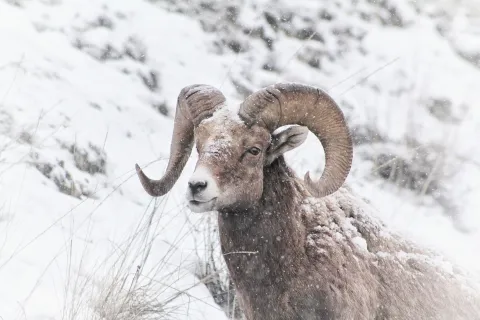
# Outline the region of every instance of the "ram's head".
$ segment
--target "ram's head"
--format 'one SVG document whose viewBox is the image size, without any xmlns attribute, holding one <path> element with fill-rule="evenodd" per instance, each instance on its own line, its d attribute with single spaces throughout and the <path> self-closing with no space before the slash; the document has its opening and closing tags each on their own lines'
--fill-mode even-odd
<svg viewBox="0 0 480 320">
<path fill-rule="evenodd" d="M 262 198 L 263 188 L 264 167 L 269 166 L 283 153 L 304 143 L 309 129 L 320 141 L 325 151 L 325 168 L 319 182 L 313 182 L 307 172 L 305 176 L 305 187 L 313 196 L 322 197 L 335 192 L 344 182 L 349 172 L 352 161 L 352 141 L 343 114 L 335 102 L 324 92 L 316 88 L 299 84 L 290 83 L 273 85 L 258 91 L 248 97 L 237 107 L 228 105 L 224 96 L 219 90 L 207 85 L 193 85 L 183 89 L 178 98 L 170 157 L 166 172 L 160 180 L 153 180 L 147 177 L 137 164 L 136 169 L 141 182 L 147 193 L 157 197 L 166 194 L 179 178 L 195 143 L 199 157 L 195 171 L 188 182 L 187 199 L 191 210 L 197 212 L 216 210 L 240 209 L 254 206 Z M 276 129 L 287 125 L 295 125 L 277 133 Z"/>
</svg>

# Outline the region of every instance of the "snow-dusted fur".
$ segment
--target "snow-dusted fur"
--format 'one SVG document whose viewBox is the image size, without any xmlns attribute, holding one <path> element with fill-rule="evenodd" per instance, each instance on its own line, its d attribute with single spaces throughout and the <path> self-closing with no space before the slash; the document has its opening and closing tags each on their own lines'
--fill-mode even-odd
<svg viewBox="0 0 480 320">
<path fill-rule="evenodd" d="M 281 157 L 264 169 L 264 193 L 257 207 L 247 212 L 220 212 L 219 217 L 221 245 L 229 271 L 235 283 L 245 313 L 248 320 L 334 319 L 480 319 L 480 300 L 478 296 L 463 278 L 449 269 L 449 265 L 442 261 L 433 253 L 420 249 L 388 231 L 385 226 L 371 216 L 371 207 L 352 193 L 347 187 L 343 187 L 332 195 L 319 199 L 309 197 L 302 185 Z"/>
</svg>

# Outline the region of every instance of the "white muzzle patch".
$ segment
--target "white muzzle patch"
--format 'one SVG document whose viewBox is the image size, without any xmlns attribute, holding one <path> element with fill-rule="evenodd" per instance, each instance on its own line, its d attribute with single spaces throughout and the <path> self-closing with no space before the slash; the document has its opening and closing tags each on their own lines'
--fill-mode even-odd
<svg viewBox="0 0 480 320">
<path fill-rule="evenodd" d="M 186 198 L 188 202 L 188 206 L 191 211 L 199 213 L 213 210 L 215 206 L 217 198 L 219 195 L 219 190 L 216 182 L 210 170 L 203 166 L 199 166 L 195 170 L 188 183 Z"/>
</svg>

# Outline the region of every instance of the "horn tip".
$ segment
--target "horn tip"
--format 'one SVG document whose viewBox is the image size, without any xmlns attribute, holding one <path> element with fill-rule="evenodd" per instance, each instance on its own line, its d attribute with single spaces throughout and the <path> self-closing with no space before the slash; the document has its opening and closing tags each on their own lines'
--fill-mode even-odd
<svg viewBox="0 0 480 320">
<path fill-rule="evenodd" d="M 135 168 L 137 175 L 140 179 L 143 185 L 143 182 L 145 179 L 143 171 L 137 163 L 135 164 Z"/>
<path fill-rule="evenodd" d="M 154 190 L 154 188 L 149 181 L 149 179 L 144 173 L 138 164 L 136 162 L 135 166 L 136 172 L 141 184 L 144 189 L 149 195 L 154 197 L 158 196 Z"/>
<path fill-rule="evenodd" d="M 147 191 L 148 193 L 148 191 L 145 184 L 145 175 L 140 167 L 136 162 L 135 164 L 135 168 L 138 178 L 139 178 L 142 185 Z"/>
<path fill-rule="evenodd" d="M 319 189 L 319 183 L 315 183 L 311 178 L 310 175 L 310 171 L 305 174 L 304 180 L 307 191 L 314 197 L 319 198 L 325 197 L 335 192 L 338 189 L 330 190 L 329 190 L 323 186 L 322 188 L 321 184 Z"/>
<path fill-rule="evenodd" d="M 313 196 L 315 197 L 319 197 L 318 192 L 318 191 L 315 187 L 315 185 L 310 176 L 310 172 L 309 171 L 305 174 L 304 179 L 304 181 L 308 192 Z"/>
</svg>

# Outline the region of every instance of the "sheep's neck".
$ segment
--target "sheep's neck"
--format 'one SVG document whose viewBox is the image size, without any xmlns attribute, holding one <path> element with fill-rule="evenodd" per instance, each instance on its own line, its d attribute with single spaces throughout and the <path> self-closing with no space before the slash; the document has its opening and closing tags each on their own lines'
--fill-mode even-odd
<svg viewBox="0 0 480 320">
<path fill-rule="evenodd" d="M 282 292 L 288 284 L 289 280 L 300 276 L 308 263 L 305 253 L 305 229 L 301 220 L 300 210 L 296 210 L 298 196 L 301 192 L 301 188 L 283 159 L 279 159 L 266 169 L 264 175 L 264 191 L 262 199 L 256 208 L 239 212 L 224 212 L 219 214 L 219 227 L 222 250 L 226 262 L 233 280 L 238 290 L 247 291 L 251 297 L 268 294 L 268 292 Z"/>
</svg>

